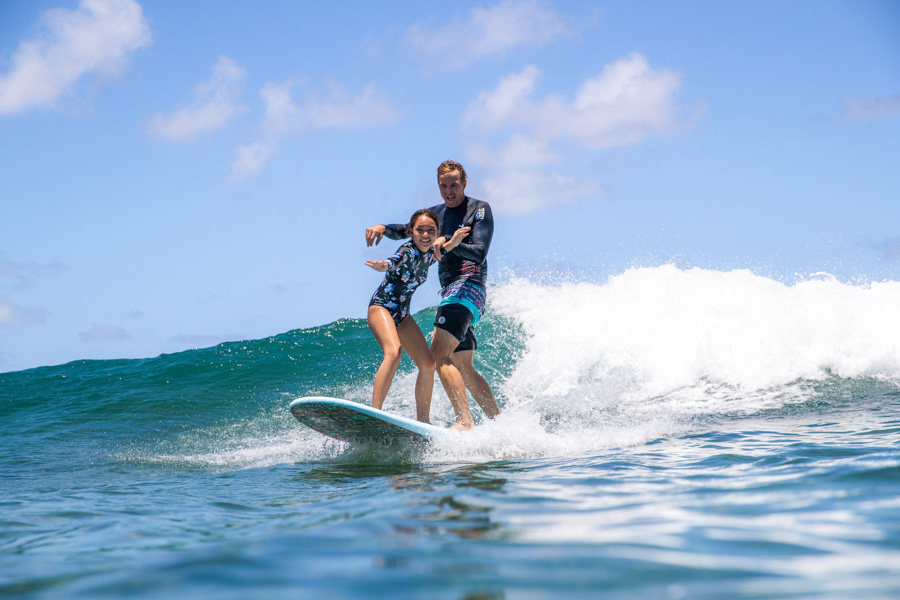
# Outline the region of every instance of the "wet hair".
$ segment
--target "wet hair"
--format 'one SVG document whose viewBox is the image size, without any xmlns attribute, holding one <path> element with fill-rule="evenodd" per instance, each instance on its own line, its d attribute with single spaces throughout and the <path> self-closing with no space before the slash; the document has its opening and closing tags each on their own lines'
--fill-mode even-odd
<svg viewBox="0 0 900 600">
<path fill-rule="evenodd" d="M 467 177 L 465 169 L 460 163 L 451 160 L 447 160 L 440 164 L 437 170 L 437 174 L 438 180 L 442 176 L 454 171 L 458 171 L 461 177 L 462 183 L 466 183 Z"/>
<path fill-rule="evenodd" d="M 430 209 L 420 209 L 413 214 L 407 226 L 406 233 L 411 236 L 416 222 L 421 216 L 425 216 L 433 220 L 439 234 L 441 226 L 439 218 L 435 212 Z"/>
</svg>

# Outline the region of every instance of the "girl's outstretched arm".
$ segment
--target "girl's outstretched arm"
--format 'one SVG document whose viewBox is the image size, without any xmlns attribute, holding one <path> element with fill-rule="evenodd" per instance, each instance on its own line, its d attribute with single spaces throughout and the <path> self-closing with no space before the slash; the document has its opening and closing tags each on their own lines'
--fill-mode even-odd
<svg viewBox="0 0 900 600">
<path fill-rule="evenodd" d="M 368 259 L 364 264 L 369 267 L 376 271 L 383 272 L 387 271 L 389 267 L 389 262 L 382 260 L 373 261 Z"/>
</svg>

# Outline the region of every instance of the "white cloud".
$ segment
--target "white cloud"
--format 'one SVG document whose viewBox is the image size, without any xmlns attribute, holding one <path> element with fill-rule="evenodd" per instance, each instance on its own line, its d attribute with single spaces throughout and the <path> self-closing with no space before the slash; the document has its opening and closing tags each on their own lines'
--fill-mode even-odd
<svg viewBox="0 0 900 600">
<path fill-rule="evenodd" d="M 23 290 L 33 288 L 37 279 L 42 277 L 54 275 L 66 269 L 65 266 L 56 261 L 47 264 L 31 263 L 20 263 L 12 261 L 5 253 L 0 252 L 0 279 L 7 278 L 15 281 L 15 289 Z"/>
<path fill-rule="evenodd" d="M 8 73 L 0 74 L 0 114 L 10 114 L 36 106 L 51 106 L 84 76 L 94 72 L 115 76 L 125 67 L 129 54 L 150 42 L 150 34 L 140 6 L 132 0 L 81 0 L 76 10 L 54 9 L 46 11 L 41 18 L 42 34 L 31 40 L 21 42 L 11 61 L 12 67 Z"/>
<path fill-rule="evenodd" d="M 433 70 L 462 68 L 484 58 L 501 55 L 517 47 L 543 45 L 560 36 L 567 35 L 568 31 L 557 13 L 537 0 L 516 1 L 506 0 L 490 8 L 473 10 L 465 20 L 456 18 L 443 27 L 434 28 L 428 23 L 417 23 L 410 28 L 406 40 L 417 56 L 428 63 Z"/>
<path fill-rule="evenodd" d="M 664 135 L 683 129 L 686 125 L 679 120 L 675 97 L 680 90 L 680 78 L 675 72 L 652 69 L 641 54 L 633 54 L 628 57 L 607 65 L 600 74 L 584 82 L 570 101 L 560 95 L 549 95 L 539 100 L 531 99 L 541 71 L 530 65 L 521 72 L 502 79 L 495 90 L 481 93 L 469 106 L 463 117 L 464 126 L 482 132 L 491 132 L 508 128 L 525 129 L 532 138 L 545 141 L 566 140 L 586 149 L 603 149 L 634 144 L 652 135 Z"/>
<path fill-rule="evenodd" d="M 184 334 L 170 337 L 167 341 L 183 346 L 196 349 L 216 346 L 229 340 L 237 340 L 244 339 L 244 336 L 238 334 L 218 335 L 196 334 Z"/>
<path fill-rule="evenodd" d="M 14 262 L 4 253 L 0 252 L 0 283 L 7 279 L 13 284 L 11 289 L 20 290 L 33 289 L 40 278 L 57 274 L 66 268 L 58 262 L 43 264 Z M 41 309 L 21 307 L 8 298 L 0 296 L 0 328 L 20 328 L 45 323 L 48 311 Z"/>
<path fill-rule="evenodd" d="M 332 82 L 327 85 L 327 94 L 312 93 L 298 102 L 292 96 L 293 81 L 282 84 L 267 83 L 260 92 L 266 107 L 265 116 L 260 126 L 260 138 L 246 145 L 236 148 L 236 159 L 233 165 L 230 180 L 235 181 L 245 180 L 260 174 L 285 138 L 316 129 L 341 128 L 363 128 L 390 125 L 398 121 L 400 114 L 388 97 L 372 84 L 368 85 L 356 96 L 348 95 L 342 87 Z"/>
<path fill-rule="evenodd" d="M 892 238 L 888 238 L 875 244 L 874 247 L 881 252 L 884 259 L 892 261 L 900 261 L 900 237 L 894 237 Z"/>
<path fill-rule="evenodd" d="M 388 97 L 372 84 L 366 85 L 358 96 L 348 96 L 340 86 L 333 82 L 329 82 L 327 95 L 311 95 L 306 102 L 305 111 L 308 115 L 311 126 L 318 129 L 325 128 L 362 128 L 396 123 L 399 118 L 399 113 Z"/>
<path fill-rule="evenodd" d="M 94 324 L 90 330 L 79 334 L 79 338 L 83 341 L 87 342 L 107 340 L 124 340 L 130 337 L 123 328 L 113 325 L 100 325 Z"/>
<path fill-rule="evenodd" d="M 265 167 L 270 157 L 276 152 L 279 142 L 278 138 L 269 138 L 265 140 L 259 140 L 244 146 L 240 146 L 235 149 L 236 156 L 229 179 L 234 182 L 245 181 L 258 175 Z"/>
<path fill-rule="evenodd" d="M 682 119 L 676 99 L 681 87 L 679 74 L 669 71 L 652 69 L 642 55 L 636 53 L 607 65 L 598 75 L 583 82 L 571 99 L 557 93 L 534 99 L 541 71 L 532 66 L 501 79 L 495 89 L 481 93 L 471 102 L 462 119 L 464 137 L 470 141 L 466 153 L 472 164 L 485 172 L 485 187 L 498 196 L 490 196 L 498 212 L 525 212 L 552 204 L 568 203 L 580 197 L 601 195 L 603 186 L 591 180 L 543 171 L 552 165 L 560 164 L 575 151 L 594 151 L 633 145 L 651 136 L 671 134 L 685 130 L 695 124 L 697 117 Z"/>
<path fill-rule="evenodd" d="M 604 195 L 604 189 L 600 184 L 592 180 L 576 176 L 566 176 L 556 172 L 547 173 L 534 169 L 511 168 L 492 171 L 484 180 L 482 185 L 495 213 L 509 215 L 526 213 L 553 206 L 569 204 L 580 198 Z"/>
<path fill-rule="evenodd" d="M 214 131 L 221 128 L 233 117 L 247 110 L 240 102 L 241 86 L 245 76 L 244 70 L 234 61 L 224 56 L 220 56 L 209 79 L 196 87 L 194 102 L 190 107 L 180 108 L 170 115 L 155 115 L 148 129 L 154 134 L 170 141 L 188 141 L 200 134 Z"/>
<path fill-rule="evenodd" d="M 850 98 L 846 100 L 846 116 L 855 119 L 870 119 L 891 116 L 900 114 L 900 94 L 883 98 L 878 98 L 863 100 L 855 98 Z"/>
<path fill-rule="evenodd" d="M 32 325 L 45 323 L 47 311 L 40 309 L 35 309 L 20 307 L 4 297 L 0 297 L 0 328 L 20 328 Z"/>
</svg>

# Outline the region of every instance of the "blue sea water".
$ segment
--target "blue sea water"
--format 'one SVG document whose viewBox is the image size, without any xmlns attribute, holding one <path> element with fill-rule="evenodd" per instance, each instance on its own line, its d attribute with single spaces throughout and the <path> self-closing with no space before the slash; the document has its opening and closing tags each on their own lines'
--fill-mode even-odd
<svg viewBox="0 0 900 600">
<path fill-rule="evenodd" d="M 92 361 L 0 374 L 0 596 L 14 598 L 692 598 L 900 598 L 900 282 L 848 285 L 823 275 L 787 284 L 745 272 L 665 267 L 632 269 L 601 283 L 539 284 L 515 277 L 490 290 L 489 311 L 478 327 L 477 366 L 492 384 L 504 413 L 488 423 L 472 402 L 477 429 L 428 446 L 398 445 L 347 446 L 299 426 L 287 410 L 290 401 L 304 395 L 338 396 L 367 403 L 380 353 L 363 320 L 344 319 L 324 326 L 147 359 Z M 385 408 L 413 417 L 414 366 L 405 361 Z M 449 403 L 437 384 L 431 420 L 444 426 L 452 422 Z M 434 315 L 431 308 L 416 316 L 426 332 Z"/>
</svg>

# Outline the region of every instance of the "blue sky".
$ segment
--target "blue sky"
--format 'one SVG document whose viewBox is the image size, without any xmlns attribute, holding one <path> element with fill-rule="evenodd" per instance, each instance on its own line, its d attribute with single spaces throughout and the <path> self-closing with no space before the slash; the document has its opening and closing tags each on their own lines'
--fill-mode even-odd
<svg viewBox="0 0 900 600">
<path fill-rule="evenodd" d="M 380 277 L 362 262 L 391 254 L 397 243 L 366 249 L 363 233 L 368 224 L 403 221 L 417 208 L 439 203 L 434 170 L 444 158 L 460 160 L 469 172 L 468 194 L 492 202 L 497 225 L 490 260 L 495 284 L 515 275 L 550 282 L 569 275 L 598 282 L 632 267 L 665 264 L 721 270 L 745 269 L 786 282 L 824 271 L 850 283 L 900 279 L 900 4 L 891 0 L 711 1 L 657 2 L 515 0 L 453 3 L 358 2 L 107 0 L 0 1 L 0 372 L 83 359 L 143 357 L 325 324 L 343 317 L 360 318 Z M 417 294 L 414 309 L 433 305 L 436 276 Z"/>
</svg>

